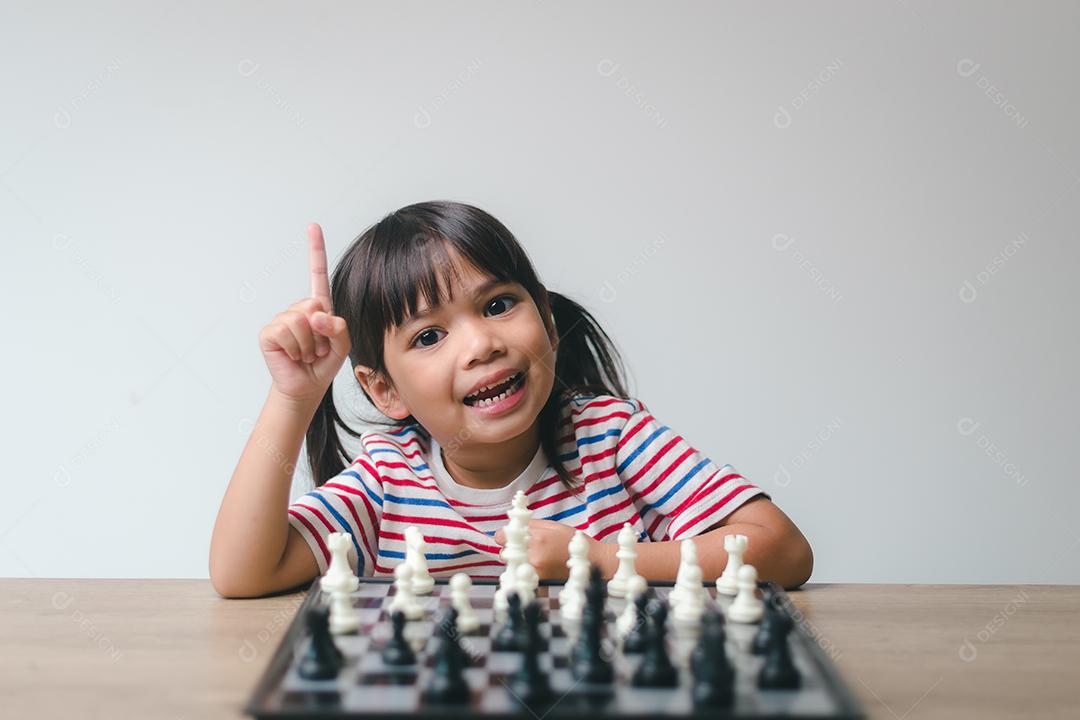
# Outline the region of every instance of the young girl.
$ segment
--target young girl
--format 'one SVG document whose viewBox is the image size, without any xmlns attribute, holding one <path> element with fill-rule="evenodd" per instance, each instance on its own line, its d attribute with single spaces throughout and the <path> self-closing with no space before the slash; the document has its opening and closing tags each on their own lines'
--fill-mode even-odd
<svg viewBox="0 0 1080 720">
<path fill-rule="evenodd" d="M 714 580 L 726 565 L 723 536 L 737 532 L 750 538 L 745 561 L 756 566 L 760 576 L 793 588 L 808 580 L 812 566 L 811 548 L 799 530 L 765 494 L 728 465 L 719 465 L 697 451 L 624 389 L 618 353 L 591 315 L 574 301 L 544 288 L 521 245 L 498 220 L 478 208 L 454 202 L 424 202 L 399 209 L 368 229 L 345 251 L 329 283 L 322 230 L 309 226 L 312 295 L 275 317 L 260 333 L 259 343 L 272 378 L 268 397 L 223 498 L 211 541 L 210 572 L 213 587 L 226 598 L 258 596 L 307 584 L 329 564 L 326 535 L 343 531 L 352 537 L 351 563 L 359 575 L 390 576 L 405 554 L 404 529 L 415 524 L 426 540 L 428 567 L 435 577 L 465 572 L 475 577 L 497 578 L 503 567 L 499 554 L 512 497 L 523 490 L 531 510 L 529 560 L 542 578 L 566 579 L 569 540 L 577 528 L 589 537 L 591 559 L 609 578 L 618 566 L 616 534 L 629 521 L 638 537 L 636 570 L 650 580 L 673 580 L 680 562 L 680 541 L 693 537 L 705 579 Z M 365 397 L 389 419 L 384 430 L 358 433 L 347 426 L 335 407 L 331 383 L 346 357 Z M 304 436 L 316 489 L 289 504 L 292 473 Z M 359 455 L 347 457 L 337 428 L 361 439 Z"/>
</svg>

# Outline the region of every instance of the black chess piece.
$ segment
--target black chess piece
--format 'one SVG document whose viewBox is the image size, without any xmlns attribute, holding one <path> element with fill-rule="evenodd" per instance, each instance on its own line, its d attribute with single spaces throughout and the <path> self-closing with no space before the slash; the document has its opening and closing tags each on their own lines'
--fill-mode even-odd
<svg viewBox="0 0 1080 720">
<path fill-rule="evenodd" d="M 307 651 L 298 668 L 299 677 L 310 680 L 328 680 L 336 677 L 344 663 L 343 656 L 335 644 L 329 629 L 329 609 L 325 607 L 313 607 L 308 610 L 305 618 L 311 641 Z"/>
<path fill-rule="evenodd" d="M 541 650 L 540 618 L 541 610 L 539 603 L 534 600 L 527 605 L 523 611 L 525 629 L 520 668 L 511 680 L 510 689 L 519 701 L 532 708 L 550 701 L 553 695 L 548 675 L 540 668 L 539 661 Z"/>
<path fill-rule="evenodd" d="M 404 636 L 406 617 L 402 611 L 398 610 L 392 613 L 391 620 L 394 635 L 383 650 L 382 655 L 383 662 L 388 665 L 396 666 L 405 665 L 412 665 L 416 663 L 416 656 L 414 650 Z"/>
<path fill-rule="evenodd" d="M 692 656 L 692 665 L 694 680 L 692 693 L 695 704 L 699 706 L 722 707 L 729 707 L 733 704 L 735 672 L 727 656 L 723 621 L 719 613 L 714 610 L 704 615 L 700 636 Z"/>
<path fill-rule="evenodd" d="M 706 644 L 702 642 L 705 637 L 712 629 L 714 625 L 719 625 L 722 633 L 726 621 L 722 613 L 717 606 L 709 603 L 701 619 L 701 624 L 699 638 L 692 651 L 690 657 L 690 667 L 692 672 L 697 673 L 699 664 L 705 660 L 706 648 Z"/>
<path fill-rule="evenodd" d="M 452 606 L 448 606 L 444 612 L 440 621 L 443 624 L 446 634 L 456 640 L 455 646 L 460 652 L 459 663 L 464 667 L 469 667 L 472 663 L 471 659 L 460 642 L 461 634 L 457 626 L 457 621 L 459 614 L 458 610 Z"/>
<path fill-rule="evenodd" d="M 590 569 L 590 580 L 585 590 L 586 598 L 576 645 L 572 657 L 572 671 L 575 678 L 582 683 L 596 685 L 607 685 L 613 682 L 614 672 L 611 660 L 606 654 L 602 646 L 605 615 L 606 586 L 598 566 L 594 565 Z"/>
<path fill-rule="evenodd" d="M 647 638 L 647 620 L 646 609 L 649 602 L 655 595 L 653 588 L 646 588 L 646 591 L 640 594 L 634 599 L 636 618 L 636 622 L 624 639 L 622 648 L 623 654 L 638 654 L 644 652 Z"/>
<path fill-rule="evenodd" d="M 462 661 L 465 652 L 460 646 L 456 633 L 449 632 L 446 623 L 440 622 L 435 625 L 435 660 L 430 680 L 424 691 L 424 699 L 433 703 L 459 704 L 467 702 L 470 697 L 470 689 L 464 675 L 464 665 Z"/>
<path fill-rule="evenodd" d="M 758 677 L 758 687 L 764 689 L 794 689 L 799 687 L 801 683 L 801 677 L 798 670 L 793 663 L 788 638 L 793 626 L 793 621 L 788 615 L 778 612 L 773 622 L 771 642 L 765 654 L 765 659 Z"/>
<path fill-rule="evenodd" d="M 771 645 L 775 629 L 775 618 L 781 612 L 777 605 L 778 598 L 772 589 L 766 588 L 762 594 L 764 606 L 764 614 L 758 630 L 753 639 L 751 647 L 752 653 L 756 655 L 764 655 Z"/>
<path fill-rule="evenodd" d="M 520 651 L 522 647 L 522 641 L 524 637 L 524 622 L 522 610 L 521 596 L 515 591 L 511 591 L 506 594 L 507 607 L 507 621 L 498 631 L 492 641 L 492 649 L 496 651 Z"/>
<path fill-rule="evenodd" d="M 668 610 L 666 602 L 655 597 L 647 607 L 647 637 L 642 662 L 634 673 L 632 679 L 632 685 L 643 687 L 674 687 L 678 685 L 678 673 L 670 658 L 667 648 L 667 637 L 666 623 Z"/>
</svg>

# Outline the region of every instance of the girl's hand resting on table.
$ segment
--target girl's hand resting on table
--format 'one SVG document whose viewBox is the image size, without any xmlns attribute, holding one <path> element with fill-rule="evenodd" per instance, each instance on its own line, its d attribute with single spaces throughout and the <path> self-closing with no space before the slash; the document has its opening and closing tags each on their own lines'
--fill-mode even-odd
<svg viewBox="0 0 1080 720">
<path fill-rule="evenodd" d="M 273 387 L 280 395 L 298 402 L 319 402 L 331 384 L 351 348 L 348 332 L 344 319 L 333 314 L 324 239 L 320 225 L 312 224 L 308 228 L 312 296 L 296 303 L 277 315 L 259 333 L 259 345 L 272 378 Z"/>
<path fill-rule="evenodd" d="M 529 520 L 529 534 L 528 561 L 536 570 L 540 578 L 546 580 L 567 580 L 569 571 L 567 564 L 569 557 L 568 546 L 575 532 L 575 528 L 555 521 L 547 520 Z M 589 557 L 591 561 L 598 562 L 602 543 L 585 534 L 589 544 Z M 493 538 L 498 545 L 505 546 L 505 532 L 501 527 Z"/>
</svg>

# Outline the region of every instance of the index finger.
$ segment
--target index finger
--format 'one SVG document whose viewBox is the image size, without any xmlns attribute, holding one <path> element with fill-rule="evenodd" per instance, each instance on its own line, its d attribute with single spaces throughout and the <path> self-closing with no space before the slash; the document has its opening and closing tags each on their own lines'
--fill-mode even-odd
<svg viewBox="0 0 1080 720">
<path fill-rule="evenodd" d="M 322 302 L 327 312 L 333 311 L 331 298 L 324 239 L 321 227 L 317 223 L 313 223 L 308 226 L 309 248 L 309 263 L 311 278 L 311 296 Z"/>
</svg>

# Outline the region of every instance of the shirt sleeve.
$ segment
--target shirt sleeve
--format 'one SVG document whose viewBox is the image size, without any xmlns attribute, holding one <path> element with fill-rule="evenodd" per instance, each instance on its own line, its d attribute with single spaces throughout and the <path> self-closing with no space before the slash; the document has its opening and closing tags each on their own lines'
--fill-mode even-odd
<svg viewBox="0 0 1080 720">
<path fill-rule="evenodd" d="M 331 558 L 325 539 L 331 532 L 347 533 L 352 537 L 353 551 L 349 553 L 349 563 L 358 576 L 374 575 L 379 526 L 383 503 L 382 484 L 375 464 L 366 451 L 340 473 L 321 486 L 297 498 L 288 508 L 288 522 L 304 537 L 317 561 L 321 575 L 325 574 Z"/>
<path fill-rule="evenodd" d="M 656 419 L 642 402 L 637 400 L 641 409 L 630 416 L 621 431 L 616 451 L 617 472 L 636 505 L 650 539 L 654 541 L 678 540 L 698 535 L 710 528 L 753 497 L 767 494 L 747 480 L 729 464 L 719 465 L 695 449 L 680 435 Z"/>
</svg>

